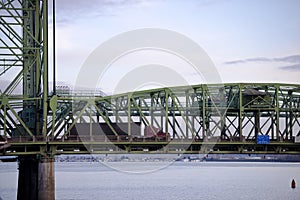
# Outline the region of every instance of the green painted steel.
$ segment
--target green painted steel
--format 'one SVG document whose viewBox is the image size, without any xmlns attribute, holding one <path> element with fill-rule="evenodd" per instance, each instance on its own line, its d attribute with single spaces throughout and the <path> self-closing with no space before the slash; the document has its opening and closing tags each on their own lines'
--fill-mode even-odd
<svg viewBox="0 0 300 200">
<path fill-rule="evenodd" d="M 37 137 L 43 136 L 43 140 L 46 140 L 48 123 L 47 118 L 49 114 L 48 105 L 49 98 L 48 95 L 48 5 L 48 0 L 28 0 L 18 1 L 6 0 L 0 2 L 0 31 L 1 35 L 0 42 L 0 76 L 4 79 L 12 79 L 10 84 L 0 93 L 1 121 L 0 119 L 1 134 L 3 139 L 2 143 L 18 135 L 29 136 L 33 139 Z M 17 72 L 15 78 L 13 79 L 7 75 L 12 71 Z M 22 93 L 17 89 L 22 87 Z"/>
<path fill-rule="evenodd" d="M 17 155 L 38 154 L 51 156 L 58 154 L 107 153 L 176 153 L 180 152 L 193 153 L 205 152 L 222 153 L 246 153 L 253 152 L 295 154 L 300 153 L 300 85 L 296 84 L 270 83 L 224 83 L 191 85 L 147 90 L 107 96 L 100 93 L 90 94 L 71 91 L 67 88 L 56 88 L 55 95 L 48 91 L 48 17 L 47 0 L 34 0 L 12 1 L 0 1 L 1 10 L 0 19 L 0 77 L 5 77 L 10 70 L 20 69 L 15 78 L 11 79 L 11 83 L 0 94 L 0 155 Z M 257 135 L 267 135 L 271 143 L 262 145 L 256 143 Z M 16 87 L 23 83 L 23 90 L 21 94 L 16 93 Z"/>
<path fill-rule="evenodd" d="M 53 154 L 81 154 L 85 152 L 102 153 L 116 153 L 159 152 L 170 153 L 178 152 L 180 148 L 185 153 L 205 152 L 222 153 L 255 153 L 259 152 L 285 154 L 298 154 L 300 150 L 300 143 L 296 142 L 300 132 L 300 85 L 288 84 L 235 83 L 231 84 L 199 85 L 163 88 L 109 96 L 83 96 L 71 94 L 67 95 L 57 95 L 49 97 L 49 109 L 46 140 L 42 135 L 30 135 L 23 124 L 13 123 L 12 119 L 16 118 L 13 111 L 23 106 L 23 98 L 17 98 L 12 95 L 1 101 L 1 116 L 11 116 L 6 121 L 5 136 L 9 145 L 2 154 L 11 155 L 21 155 L 30 151 L 43 153 L 47 152 Z M 153 137 L 148 137 L 144 131 L 147 127 L 158 134 L 158 129 L 167 134 L 165 138 Z M 271 142 L 267 145 L 256 144 L 257 135 L 268 135 Z M 133 123 L 137 123 L 139 131 L 133 131 Z M 211 149 L 201 148 L 209 144 Z M 107 127 L 103 128 L 104 123 Z M 2 122 L 4 126 L 4 117 Z M 123 126 L 123 130 L 119 129 Z"/>
</svg>

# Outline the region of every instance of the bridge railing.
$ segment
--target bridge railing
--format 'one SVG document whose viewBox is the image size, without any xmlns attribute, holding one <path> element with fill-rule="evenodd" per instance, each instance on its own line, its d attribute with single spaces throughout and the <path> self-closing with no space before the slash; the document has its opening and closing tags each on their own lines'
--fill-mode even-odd
<svg viewBox="0 0 300 200">
<path fill-rule="evenodd" d="M 241 142 L 246 143 L 249 142 L 256 142 L 256 138 L 246 139 L 244 135 L 242 141 L 240 141 L 239 137 L 228 139 L 222 138 L 218 136 L 201 138 L 196 137 L 194 138 L 166 138 L 152 137 L 132 136 L 128 136 L 124 135 L 120 136 L 107 136 L 103 135 L 93 136 L 84 136 L 73 135 L 69 136 L 66 136 L 52 140 L 51 140 L 50 136 L 46 141 L 51 142 L 76 142 L 80 143 L 85 142 L 100 142 L 107 143 L 112 142 L 110 143 L 119 142 L 137 142 L 141 143 L 154 142 L 171 142 L 175 143 L 198 142 Z M 33 137 L 29 136 L 16 136 L 8 138 L 2 142 L 11 143 L 34 143 L 45 142 L 44 136 L 37 136 Z M 269 140 L 272 142 L 282 143 L 287 142 L 291 142 L 300 143 L 300 137 L 295 136 L 290 140 L 285 140 L 281 137 L 280 140 Z"/>
</svg>

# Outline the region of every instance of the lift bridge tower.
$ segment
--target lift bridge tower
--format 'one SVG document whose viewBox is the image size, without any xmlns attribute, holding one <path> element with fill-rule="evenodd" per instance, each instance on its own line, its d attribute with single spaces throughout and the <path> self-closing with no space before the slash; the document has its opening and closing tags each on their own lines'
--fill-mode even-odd
<svg viewBox="0 0 300 200">
<path fill-rule="evenodd" d="M 0 127 L 2 127 L 5 138 L 9 129 L 6 120 L 16 119 L 15 126 L 19 133 L 29 134 L 33 140 L 40 140 L 40 153 L 34 156 L 30 155 L 19 156 L 18 199 L 54 199 L 54 164 L 51 151 L 47 146 L 47 128 L 48 100 L 48 0 L 0 0 L 0 70 L 1 86 L 0 101 L 1 109 L 5 111 L 1 113 Z M 5 80 L 9 80 L 9 84 L 5 84 Z M 22 95 L 18 90 L 22 87 Z M 6 115 L 9 109 L 11 115 Z"/>
</svg>

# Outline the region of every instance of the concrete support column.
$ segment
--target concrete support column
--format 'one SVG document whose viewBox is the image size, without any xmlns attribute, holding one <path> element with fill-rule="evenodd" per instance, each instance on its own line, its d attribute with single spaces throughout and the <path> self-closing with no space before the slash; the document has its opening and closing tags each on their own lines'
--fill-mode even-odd
<svg viewBox="0 0 300 200">
<path fill-rule="evenodd" d="M 38 180 L 37 182 L 38 164 L 38 160 L 33 156 L 27 156 L 25 157 L 19 157 L 19 169 L 18 186 L 18 190 L 17 199 L 20 200 L 26 199 L 37 200 L 37 186 Z"/>
<path fill-rule="evenodd" d="M 54 200 L 55 198 L 55 192 L 54 173 L 54 159 L 42 159 L 44 160 L 40 160 L 38 168 L 38 199 L 47 200 Z"/>
<path fill-rule="evenodd" d="M 26 156 L 22 157 L 19 157 L 19 171 L 18 188 L 18 192 L 17 199 L 20 200 L 26 199 L 37 200 L 54 200 L 55 198 L 54 172 L 54 159 L 42 158 L 38 158 L 35 156 Z"/>
</svg>

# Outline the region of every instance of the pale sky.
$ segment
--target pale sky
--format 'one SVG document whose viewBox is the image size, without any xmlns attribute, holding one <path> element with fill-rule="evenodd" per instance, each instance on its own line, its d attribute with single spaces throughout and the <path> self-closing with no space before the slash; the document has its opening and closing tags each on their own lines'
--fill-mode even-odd
<svg viewBox="0 0 300 200">
<path fill-rule="evenodd" d="M 57 13 L 56 18 L 57 24 L 56 28 L 57 44 L 57 81 L 73 85 L 83 64 L 91 52 L 104 42 L 116 35 L 129 31 L 142 28 L 157 28 L 171 30 L 184 35 L 197 43 L 208 55 L 215 65 L 223 82 L 279 82 L 300 84 L 300 0 L 188 0 L 184 1 L 174 0 L 87 0 L 83 1 L 77 0 L 59 0 L 56 5 Z M 134 60 L 143 57 L 138 54 L 122 61 L 124 66 L 115 66 L 107 76 L 105 80 L 119 80 L 126 72 L 126 66 L 142 64 Z M 201 83 L 183 64 L 180 70 L 191 83 Z M 103 90 L 109 93 L 114 89 L 108 85 L 100 85 Z M 174 68 L 179 69 L 179 60 L 174 58 Z M 52 24 L 49 31 L 52 32 Z M 154 56 L 150 51 L 150 57 Z M 146 56 L 148 52 L 143 52 Z"/>
</svg>

